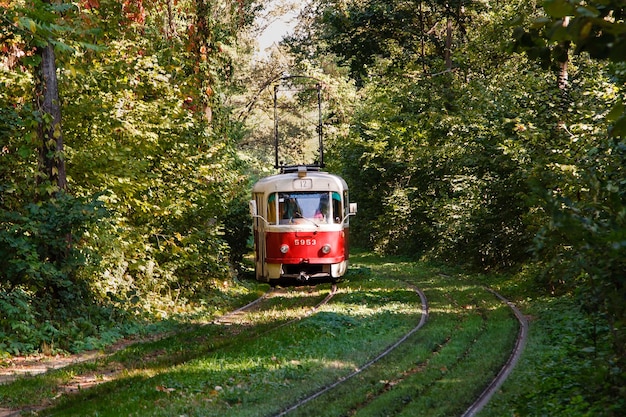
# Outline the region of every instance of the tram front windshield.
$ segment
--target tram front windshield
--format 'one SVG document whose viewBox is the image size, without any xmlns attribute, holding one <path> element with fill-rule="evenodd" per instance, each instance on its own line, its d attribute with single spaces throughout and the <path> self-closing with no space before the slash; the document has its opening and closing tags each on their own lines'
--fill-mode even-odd
<svg viewBox="0 0 626 417">
<path fill-rule="evenodd" d="M 318 223 L 340 223 L 343 217 L 343 213 L 340 194 L 335 192 L 291 192 L 289 193 L 271 193 L 268 199 L 268 222 L 274 224 L 286 224 L 299 223 L 299 219 L 304 219 Z"/>
</svg>

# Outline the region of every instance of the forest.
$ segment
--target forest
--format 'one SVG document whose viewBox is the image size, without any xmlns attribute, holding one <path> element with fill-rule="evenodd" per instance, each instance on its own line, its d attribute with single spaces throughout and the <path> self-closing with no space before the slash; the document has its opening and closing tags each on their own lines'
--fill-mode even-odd
<svg viewBox="0 0 626 417">
<path fill-rule="evenodd" d="M 594 326 L 592 347 L 597 373 L 586 376 L 607 403 L 626 398 L 626 88 L 626 2 L 620 0 L 311 0 L 303 3 L 295 30 L 265 55 L 259 55 L 256 39 L 274 16 L 263 0 L 0 0 L 0 358 L 37 352 L 76 351 L 99 348 L 150 325 L 215 304 L 237 291 L 233 282 L 247 274 L 246 255 L 251 251 L 250 222 L 247 206 L 252 183 L 273 172 L 271 86 L 286 74 L 303 74 L 321 80 L 327 170 L 345 178 L 360 211 L 351 224 L 353 240 L 364 251 L 448 264 L 487 274 L 515 273 L 531 281 L 528 296 L 565 296 L 575 301 Z M 303 148 L 293 143 L 287 156 L 297 161 Z"/>
</svg>

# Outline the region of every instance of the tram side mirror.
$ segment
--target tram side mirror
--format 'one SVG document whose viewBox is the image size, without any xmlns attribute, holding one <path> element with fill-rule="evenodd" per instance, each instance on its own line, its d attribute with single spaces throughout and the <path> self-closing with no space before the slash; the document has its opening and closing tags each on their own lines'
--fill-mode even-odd
<svg viewBox="0 0 626 417">
<path fill-rule="evenodd" d="M 342 221 L 342 223 L 346 222 L 349 217 L 352 216 L 356 215 L 357 211 L 357 203 L 349 203 L 348 209 L 348 213 L 345 216 Z"/>
<path fill-rule="evenodd" d="M 249 203 L 249 211 L 251 216 L 253 217 L 257 216 L 257 210 L 256 201 L 254 200 L 250 200 Z"/>
</svg>

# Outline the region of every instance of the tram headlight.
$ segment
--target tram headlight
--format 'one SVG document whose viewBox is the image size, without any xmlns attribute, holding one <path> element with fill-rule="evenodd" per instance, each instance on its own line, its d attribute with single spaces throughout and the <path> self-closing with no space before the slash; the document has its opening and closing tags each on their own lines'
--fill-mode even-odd
<svg viewBox="0 0 626 417">
<path fill-rule="evenodd" d="M 329 254 L 331 250 L 331 248 L 330 244 L 325 244 L 321 249 L 323 254 Z"/>
<path fill-rule="evenodd" d="M 289 250 L 289 246 L 287 244 L 283 244 L 282 246 L 281 244 L 280 250 L 282 254 L 286 254 Z"/>
</svg>

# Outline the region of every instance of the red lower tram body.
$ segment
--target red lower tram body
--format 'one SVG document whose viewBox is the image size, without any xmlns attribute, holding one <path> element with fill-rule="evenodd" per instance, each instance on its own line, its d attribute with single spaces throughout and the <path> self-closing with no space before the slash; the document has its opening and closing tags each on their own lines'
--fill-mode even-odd
<svg viewBox="0 0 626 417">
<path fill-rule="evenodd" d="M 282 231 L 266 232 L 266 250 L 265 262 L 270 269 L 279 270 L 280 278 L 294 278 L 300 281 L 304 281 L 326 279 L 335 280 L 344 274 L 349 256 L 348 247 L 349 230 L 327 231 L 307 231 Z M 276 278 L 277 273 L 271 274 Z"/>
</svg>

